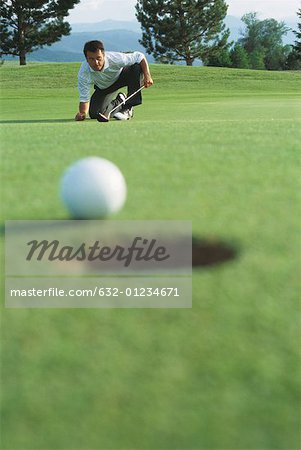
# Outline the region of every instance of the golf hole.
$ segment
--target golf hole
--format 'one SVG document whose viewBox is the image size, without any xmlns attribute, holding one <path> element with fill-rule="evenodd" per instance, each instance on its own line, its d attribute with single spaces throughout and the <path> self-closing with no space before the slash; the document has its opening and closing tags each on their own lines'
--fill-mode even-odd
<svg viewBox="0 0 301 450">
<path fill-rule="evenodd" d="M 236 258 L 238 253 L 237 249 L 233 246 L 227 243 L 219 241 L 211 241 L 194 237 L 192 244 L 192 267 L 204 267 L 215 266 L 232 260 Z"/>
<path fill-rule="evenodd" d="M 229 262 L 238 256 L 238 249 L 233 245 L 224 241 L 209 239 L 192 237 L 191 256 L 191 260 L 183 259 L 179 257 L 175 264 L 169 266 L 177 269 L 192 265 L 193 268 L 209 268 Z M 187 246 L 187 240 L 181 240 L 176 243 L 173 241 L 165 241 L 168 243 L 167 247 L 173 248 L 178 247 L 181 255 L 181 246 L 184 254 L 185 252 L 184 247 Z M 106 262 L 106 268 L 110 267 L 113 271 L 116 267 L 120 267 L 120 263 L 115 260 Z M 97 268 L 100 263 L 99 261 L 95 261 L 91 262 L 85 262 L 91 267 Z M 126 248 L 129 242 L 126 239 L 123 244 L 119 244 Z M 123 241 L 122 237 L 120 238 L 116 238 L 116 242 L 122 243 Z M 145 266 L 136 268 L 137 271 L 144 270 Z"/>
</svg>

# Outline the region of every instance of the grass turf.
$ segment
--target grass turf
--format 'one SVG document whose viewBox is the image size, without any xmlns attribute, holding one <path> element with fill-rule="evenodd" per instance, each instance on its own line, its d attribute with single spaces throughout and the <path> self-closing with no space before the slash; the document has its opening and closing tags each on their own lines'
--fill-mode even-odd
<svg viewBox="0 0 301 450">
<path fill-rule="evenodd" d="M 299 180 L 300 158 L 300 73 L 255 71 L 213 68 L 152 66 L 155 87 L 144 92 L 145 105 L 136 109 L 133 122 L 101 124 L 89 120 L 77 124 L 73 119 L 77 109 L 76 76 L 79 64 L 32 64 L 25 67 L 5 64 L 0 70 L 3 87 L 2 130 L 2 224 L 5 219 L 66 219 L 67 215 L 58 198 L 58 181 L 64 169 L 73 161 L 84 156 L 97 155 L 110 159 L 120 167 L 128 183 L 128 202 L 116 219 L 192 219 L 194 235 L 210 240 L 223 239 L 239 248 L 238 259 L 218 267 L 193 271 L 193 309 L 184 310 L 2 310 L 2 448 L 6 450 L 175 449 L 240 449 L 300 449 L 300 366 L 297 361 L 300 341 L 299 323 L 300 213 Z"/>
</svg>

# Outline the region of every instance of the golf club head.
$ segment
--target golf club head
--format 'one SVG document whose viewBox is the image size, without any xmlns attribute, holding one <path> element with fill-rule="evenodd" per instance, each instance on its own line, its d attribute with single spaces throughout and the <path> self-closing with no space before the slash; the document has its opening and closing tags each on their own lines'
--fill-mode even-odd
<svg viewBox="0 0 301 450">
<path fill-rule="evenodd" d="M 104 114 L 98 113 L 96 119 L 97 117 L 97 121 L 100 122 L 109 122 L 109 118 L 111 117 L 106 117 Z"/>
</svg>

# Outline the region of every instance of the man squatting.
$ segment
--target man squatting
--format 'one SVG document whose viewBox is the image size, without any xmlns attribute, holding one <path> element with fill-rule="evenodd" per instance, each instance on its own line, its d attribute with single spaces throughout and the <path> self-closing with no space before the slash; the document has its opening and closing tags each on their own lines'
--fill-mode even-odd
<svg viewBox="0 0 301 450">
<path fill-rule="evenodd" d="M 148 63 L 143 53 L 137 51 L 130 53 L 126 53 L 105 51 L 103 43 L 97 40 L 93 40 L 86 43 L 83 50 L 86 60 L 82 64 L 78 74 L 78 86 L 80 99 L 79 110 L 75 117 L 75 121 L 82 121 L 86 118 L 88 113 L 91 119 L 97 119 L 98 113 L 106 115 L 115 107 L 120 104 L 121 106 L 114 112 L 113 117 L 118 120 L 130 120 L 133 116 L 133 107 L 142 104 L 142 99 L 141 91 L 138 93 L 125 104 L 126 95 L 122 93 L 118 94 L 114 100 L 113 97 L 120 88 L 127 87 L 127 95 L 129 96 L 137 90 L 143 85 L 146 89 L 154 84 L 151 75 Z M 90 86 L 93 85 L 95 90 L 90 100 Z"/>
</svg>

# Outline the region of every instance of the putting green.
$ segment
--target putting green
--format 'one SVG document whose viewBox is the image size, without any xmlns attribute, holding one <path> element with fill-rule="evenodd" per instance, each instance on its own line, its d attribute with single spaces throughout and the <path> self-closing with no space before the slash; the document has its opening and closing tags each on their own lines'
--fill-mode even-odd
<svg viewBox="0 0 301 450">
<path fill-rule="evenodd" d="M 223 241 L 237 250 L 237 258 L 212 268 L 195 268 L 193 272 L 193 308 L 189 310 L 2 310 L 2 448 L 6 450 L 170 449 L 255 450 L 295 449 L 300 447 L 300 366 L 298 360 L 300 337 L 299 325 L 300 211 L 300 72 L 272 72 L 199 67 L 151 66 L 155 85 L 143 93 L 144 105 L 136 109 L 134 121 L 102 124 L 89 120 L 80 123 L 73 120 L 77 109 L 76 75 L 80 64 L 31 64 L 25 67 L 6 63 L 1 68 L 3 108 L 1 113 L 2 163 L 2 225 L 6 219 L 68 219 L 58 196 L 58 182 L 64 169 L 72 162 L 82 157 L 94 155 L 109 159 L 120 167 L 128 183 L 128 201 L 116 219 L 172 220 L 183 219 L 192 220 L 194 236 L 209 242 Z"/>
</svg>

